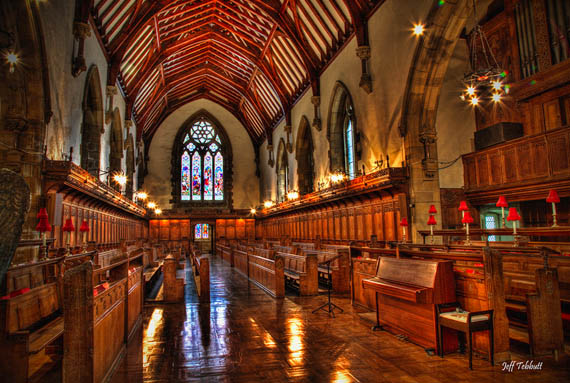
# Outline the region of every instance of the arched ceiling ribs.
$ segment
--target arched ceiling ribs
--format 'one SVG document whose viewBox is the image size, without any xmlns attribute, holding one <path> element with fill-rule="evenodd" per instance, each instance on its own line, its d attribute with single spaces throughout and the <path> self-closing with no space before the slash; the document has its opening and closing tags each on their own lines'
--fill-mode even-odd
<svg viewBox="0 0 570 383">
<path fill-rule="evenodd" d="M 174 108 L 196 99 L 207 98 L 231 111 L 244 125 L 253 141 L 259 144 L 286 114 L 297 99 L 309 85 L 318 90 L 318 78 L 322 69 L 354 31 L 360 42 L 365 35 L 362 31 L 371 12 L 382 0 L 126 0 L 94 0 L 90 2 L 77 2 L 82 6 L 87 4 L 110 59 L 109 84 L 119 82 L 138 127 L 139 135 L 152 136 L 160 123 Z M 77 10 L 80 15 L 86 11 L 84 7 Z"/>
</svg>

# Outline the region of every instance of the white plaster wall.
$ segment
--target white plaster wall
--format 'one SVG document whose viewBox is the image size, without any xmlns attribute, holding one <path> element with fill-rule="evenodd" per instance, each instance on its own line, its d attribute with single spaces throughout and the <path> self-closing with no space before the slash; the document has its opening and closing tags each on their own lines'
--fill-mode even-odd
<svg viewBox="0 0 570 383">
<path fill-rule="evenodd" d="M 172 150 L 176 134 L 185 121 L 198 111 L 204 109 L 218 120 L 226 131 L 231 143 L 233 155 L 233 208 L 238 209 L 248 209 L 258 204 L 259 198 L 259 180 L 255 173 L 255 157 L 253 145 L 244 126 L 236 119 L 234 115 L 221 106 L 206 99 L 202 99 L 182 106 L 165 119 L 158 129 L 153 138 L 149 149 L 148 174 L 145 178 L 144 188 L 163 210 L 171 208 L 171 164 Z"/>
<path fill-rule="evenodd" d="M 51 100 L 53 116 L 47 127 L 46 143 L 48 147 L 48 158 L 58 160 L 73 147 L 73 162 L 80 165 L 81 126 L 83 115 L 82 105 L 88 71 L 94 65 L 98 67 L 105 110 L 109 108 L 106 92 L 107 69 L 108 65 L 104 54 L 93 32 L 85 41 L 84 54 L 87 70 L 74 78 L 71 73 L 72 63 L 74 53 L 77 49 L 77 43 L 73 35 L 73 27 L 75 7 L 75 0 L 51 0 L 39 3 L 41 21 L 44 34 L 49 75 Z M 105 171 L 109 165 L 110 124 L 105 124 L 105 132 L 101 138 L 101 161 L 100 168 Z M 118 107 L 121 114 L 123 130 L 123 139 L 127 136 L 124 122 L 125 116 L 125 102 L 120 92 L 114 98 L 112 108 Z M 123 156 L 123 169 L 126 169 L 125 164 L 126 152 Z M 136 132 L 136 127 L 131 127 L 131 133 Z M 100 180 L 105 181 L 106 177 L 102 176 Z"/>
<path fill-rule="evenodd" d="M 463 165 L 461 155 L 472 151 L 474 133 L 476 129 L 473 108 L 458 97 L 464 85 L 460 81 L 468 67 L 468 47 L 465 39 L 460 39 L 457 44 L 446 73 L 441 91 L 436 120 L 438 157 L 440 162 L 440 169 L 439 176 L 441 188 L 460 188 L 464 186 Z M 460 158 L 452 165 L 445 163 L 451 161 Z"/>
<path fill-rule="evenodd" d="M 401 166 L 404 159 L 402 148 L 402 141 L 398 130 L 404 93 L 411 63 L 417 42 L 411 31 L 413 24 L 426 18 L 433 1 L 416 1 L 386 0 L 369 20 L 369 41 L 371 52 L 369 68 L 373 83 L 373 92 L 369 94 L 360 88 L 361 62 L 356 54 L 357 42 L 354 36 L 320 76 L 321 102 L 320 108 L 322 128 L 320 132 L 312 128 L 314 148 L 315 182 L 328 176 L 329 169 L 327 132 L 329 107 L 336 82 L 340 81 L 346 86 L 351 96 L 355 110 L 357 127 L 361 134 L 362 156 L 358 169 L 364 164 L 366 172 L 371 171 L 377 159 L 389 157 L 391 166 Z M 315 114 L 311 102 L 312 93 L 309 89 L 291 110 L 293 147 L 301 118 L 305 114 L 311 123 Z M 266 142 L 261 149 L 262 197 L 276 199 L 276 183 L 275 168 L 268 168 Z M 298 189 L 295 152 L 288 154 L 291 178 L 290 189 Z M 273 132 L 273 147 L 275 158 L 280 138 L 285 136 L 283 122 Z"/>
</svg>

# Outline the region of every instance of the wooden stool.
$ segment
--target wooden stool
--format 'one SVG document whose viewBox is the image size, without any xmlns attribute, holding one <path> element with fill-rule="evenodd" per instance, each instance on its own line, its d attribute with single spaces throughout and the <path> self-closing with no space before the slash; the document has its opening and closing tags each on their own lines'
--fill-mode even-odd
<svg viewBox="0 0 570 383">
<path fill-rule="evenodd" d="M 494 356 L 493 317 L 493 310 L 489 310 L 473 312 L 468 312 L 461 310 L 458 303 L 446 304 L 437 305 L 437 311 L 440 355 L 443 359 L 443 333 L 442 328 L 444 327 L 465 333 L 467 340 L 467 346 L 469 350 L 469 369 L 472 369 L 472 333 L 482 331 L 489 331 L 489 359 L 492 366 L 494 365 Z M 441 311 L 455 307 L 455 311 Z"/>
</svg>

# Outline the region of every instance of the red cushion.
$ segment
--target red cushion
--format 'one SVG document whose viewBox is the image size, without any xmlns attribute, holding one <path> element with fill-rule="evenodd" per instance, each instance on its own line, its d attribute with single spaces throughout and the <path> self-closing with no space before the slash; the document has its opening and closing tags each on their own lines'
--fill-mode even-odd
<svg viewBox="0 0 570 383">
<path fill-rule="evenodd" d="M 23 289 L 16 290 L 11 292 L 10 294 L 10 298 L 16 297 L 17 296 L 22 295 L 30 291 L 30 288 L 21 288 Z"/>
<path fill-rule="evenodd" d="M 570 313 L 562 313 L 562 319 L 565 321 L 570 321 Z"/>
</svg>

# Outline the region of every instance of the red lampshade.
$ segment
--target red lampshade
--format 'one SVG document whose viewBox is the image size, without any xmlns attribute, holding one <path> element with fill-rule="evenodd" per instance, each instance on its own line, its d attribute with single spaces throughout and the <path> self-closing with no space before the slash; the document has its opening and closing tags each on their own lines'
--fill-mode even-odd
<svg viewBox="0 0 570 383">
<path fill-rule="evenodd" d="M 82 224 L 81 225 L 79 230 L 81 231 L 79 232 L 89 232 L 89 228 L 88 224 L 86 220 L 83 220 Z"/>
<path fill-rule="evenodd" d="M 65 223 L 65 224 L 62 228 L 63 231 L 66 232 L 71 232 L 75 230 L 75 228 L 74 226 L 71 218 L 68 218 Z"/>
<path fill-rule="evenodd" d="M 500 195 L 498 200 L 496 204 L 497 207 L 507 208 L 508 206 L 505 196 Z"/>
<path fill-rule="evenodd" d="M 510 208 L 509 209 L 509 213 L 507 217 L 507 221 L 519 221 L 521 217 L 520 216 L 517 211 L 516 208 L 512 207 Z"/>
<path fill-rule="evenodd" d="M 467 205 L 466 201 L 461 201 L 458 209 L 460 211 L 468 211 L 469 209 Z"/>
<path fill-rule="evenodd" d="M 36 231 L 41 232 L 39 233 L 49 232 L 52 230 L 51 225 L 49 224 L 47 212 L 45 208 L 41 208 L 37 215 L 37 218 L 39 218 L 39 221 L 36 227 Z"/>
<path fill-rule="evenodd" d="M 52 228 L 47 219 L 40 219 L 40 220 L 36 227 L 36 231 L 41 232 L 39 233 L 50 232 Z"/>
<path fill-rule="evenodd" d="M 38 213 L 37 216 L 38 219 L 48 219 L 48 216 L 46 208 L 41 208 Z"/>
<path fill-rule="evenodd" d="M 462 219 L 462 223 L 468 223 L 470 224 L 474 222 L 474 220 L 469 210 L 466 210 Z"/>
<path fill-rule="evenodd" d="M 406 217 L 404 217 L 401 219 L 400 226 L 404 227 L 408 227 L 408 221 Z"/>
<path fill-rule="evenodd" d="M 431 214 L 436 214 L 437 212 L 437 211 L 434 205 L 430 205 L 430 207 L 428 213 Z"/>
<path fill-rule="evenodd" d="M 437 223 L 434 216 L 432 215 L 431 214 L 427 222 L 428 225 L 436 225 Z"/>
<path fill-rule="evenodd" d="M 551 203 L 559 203 L 560 201 L 560 199 L 556 190 L 552 189 L 549 192 L 546 202 Z"/>
</svg>

